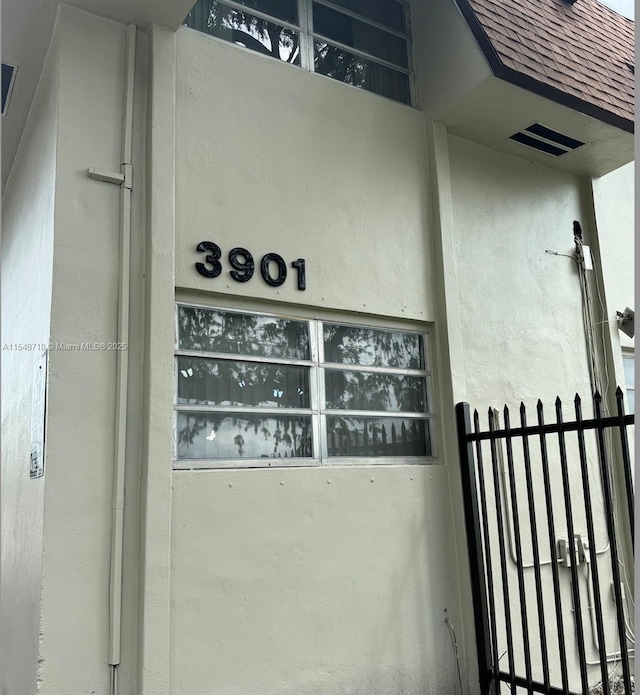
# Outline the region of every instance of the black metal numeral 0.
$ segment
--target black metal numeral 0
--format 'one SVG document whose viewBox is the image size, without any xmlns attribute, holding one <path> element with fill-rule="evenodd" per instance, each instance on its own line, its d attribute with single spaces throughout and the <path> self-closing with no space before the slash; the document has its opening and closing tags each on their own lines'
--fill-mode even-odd
<svg viewBox="0 0 640 695">
<path fill-rule="evenodd" d="M 306 290 L 306 280 L 305 263 L 305 259 L 300 258 L 295 261 L 292 261 L 291 266 L 298 270 L 298 290 Z"/>
<path fill-rule="evenodd" d="M 261 264 L 261 273 L 264 280 L 272 287 L 277 287 L 281 285 L 285 282 L 287 274 L 287 268 L 284 260 L 278 253 L 268 253 L 262 257 Z M 274 279 L 270 274 L 270 270 L 269 265 L 272 261 L 276 263 L 278 267 L 278 276 Z"/>
<path fill-rule="evenodd" d="M 228 254 L 229 262 L 235 270 L 230 271 L 230 274 L 233 279 L 239 282 L 247 282 L 252 278 L 255 268 L 253 256 L 247 249 L 240 247 L 232 248 Z M 242 262 L 238 260 L 238 256 L 243 257 L 244 261 Z"/>
<path fill-rule="evenodd" d="M 211 251 L 213 252 L 205 257 L 205 262 L 211 265 L 213 268 L 207 268 L 205 264 L 199 262 L 195 263 L 196 270 L 202 275 L 208 278 L 214 278 L 220 275 L 222 268 L 219 260 L 221 256 L 221 248 L 216 244 L 209 241 L 202 241 L 197 246 L 197 251 L 202 252 Z"/>
</svg>

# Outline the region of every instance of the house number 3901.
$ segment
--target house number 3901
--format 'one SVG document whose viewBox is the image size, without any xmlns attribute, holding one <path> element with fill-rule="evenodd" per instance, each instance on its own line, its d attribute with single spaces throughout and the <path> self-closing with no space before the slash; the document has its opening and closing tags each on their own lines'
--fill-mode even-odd
<svg viewBox="0 0 640 695">
<path fill-rule="evenodd" d="M 229 263 L 233 269 L 229 271 L 232 278 L 238 282 L 247 282 L 253 277 L 255 269 L 253 256 L 246 248 L 236 247 L 229 251 L 228 258 Z M 279 287 L 285 282 L 287 275 L 287 265 L 283 258 L 277 253 L 266 253 L 260 261 L 260 272 L 265 282 L 273 287 Z M 221 256 L 222 252 L 218 245 L 210 241 L 202 241 L 197 246 L 197 251 L 207 253 L 203 262 L 196 262 L 195 266 L 198 273 L 208 278 L 217 278 L 222 272 Z M 301 258 L 291 262 L 291 267 L 297 271 L 297 290 L 306 290 L 305 260 Z"/>
</svg>

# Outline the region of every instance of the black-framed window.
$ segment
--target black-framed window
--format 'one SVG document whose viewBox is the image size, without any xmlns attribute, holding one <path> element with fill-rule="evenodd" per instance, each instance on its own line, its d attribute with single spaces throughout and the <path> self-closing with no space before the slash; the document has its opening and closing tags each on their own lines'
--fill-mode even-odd
<svg viewBox="0 0 640 695">
<path fill-rule="evenodd" d="M 435 457 L 431 374 L 427 334 L 409 330 L 286 317 L 182 304 L 176 306 L 175 406 L 175 456 L 177 468 L 259 467 L 337 463 L 431 462 Z"/>
<path fill-rule="evenodd" d="M 303 68 L 407 104 L 415 104 L 412 54 L 407 5 L 401 0 L 223 0 L 198 0 L 185 19 L 184 25 Z"/>
</svg>

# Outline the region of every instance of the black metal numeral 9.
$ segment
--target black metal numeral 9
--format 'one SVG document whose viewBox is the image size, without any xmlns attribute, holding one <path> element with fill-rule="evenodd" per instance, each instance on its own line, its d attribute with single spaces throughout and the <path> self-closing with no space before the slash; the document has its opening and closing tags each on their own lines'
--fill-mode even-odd
<svg viewBox="0 0 640 695">
<path fill-rule="evenodd" d="M 253 255 L 246 249 L 241 247 L 237 247 L 230 250 L 228 257 L 231 265 L 235 270 L 230 271 L 230 274 L 233 279 L 239 282 L 247 282 L 252 278 L 255 269 Z M 244 258 L 243 263 L 238 260 L 239 256 Z"/>
<path fill-rule="evenodd" d="M 261 273 L 263 278 L 270 286 L 275 287 L 281 286 L 285 282 L 287 274 L 287 268 L 284 260 L 278 253 L 269 253 L 264 255 L 261 261 Z M 274 279 L 270 274 L 270 269 L 269 265 L 272 261 L 276 263 L 278 267 L 278 276 Z"/>
<path fill-rule="evenodd" d="M 221 253 L 220 247 L 215 243 L 208 241 L 203 241 L 198 244 L 197 251 L 202 252 L 211 251 L 213 252 L 205 257 L 205 262 L 211 265 L 213 268 L 208 268 L 202 263 L 195 263 L 196 270 L 202 275 L 208 278 L 214 278 L 220 275 L 222 268 L 220 261 Z"/>
</svg>

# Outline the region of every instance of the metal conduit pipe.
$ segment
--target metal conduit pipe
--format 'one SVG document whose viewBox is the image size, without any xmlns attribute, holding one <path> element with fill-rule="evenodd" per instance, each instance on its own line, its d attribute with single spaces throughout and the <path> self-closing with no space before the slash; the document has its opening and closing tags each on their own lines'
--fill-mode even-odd
<svg viewBox="0 0 640 695">
<path fill-rule="evenodd" d="M 113 485 L 109 591 L 109 647 L 108 662 L 111 666 L 111 694 L 117 695 L 117 669 L 121 655 L 121 633 L 125 478 L 126 434 L 128 378 L 128 349 L 121 349 L 116 352 L 115 446 Z M 132 145 L 134 83 L 136 38 L 136 25 L 129 24 L 126 29 L 123 126 L 121 160 L 121 171 L 124 178 L 120 188 L 120 215 L 119 286 L 117 320 L 117 342 L 128 347 L 129 337 L 129 312 L 131 211 L 132 175 L 131 167 Z"/>
<path fill-rule="evenodd" d="M 517 560 L 515 547 L 514 532 L 512 527 L 513 521 L 509 499 L 507 495 L 503 495 L 503 501 L 505 508 L 505 513 L 507 530 L 507 534 L 509 538 L 509 549 L 512 562 L 517 565 Z M 497 457 L 504 488 L 502 489 L 508 489 L 507 473 L 504 463 L 504 454 L 501 444 L 497 448 Z M 607 544 L 601 549 L 593 551 L 596 556 L 608 552 L 610 545 L 608 541 Z M 536 564 L 532 563 L 522 563 L 522 569 L 527 569 L 534 568 Z M 496 427 L 500 427 L 499 420 L 499 411 L 494 408 Z M 549 565 L 553 562 L 549 559 L 540 561 L 539 566 Z M 558 564 L 562 560 L 558 558 Z"/>
<path fill-rule="evenodd" d="M 586 561 L 586 582 L 587 586 L 588 608 L 590 615 L 590 619 L 592 630 L 592 635 L 593 645 L 598 654 L 601 654 L 601 649 L 596 637 L 597 633 L 595 622 L 595 618 L 593 602 L 593 593 L 592 584 L 593 578 L 590 567 L 591 562 Z M 605 660 L 608 662 L 616 662 L 621 660 L 621 651 L 605 654 Z M 634 637 L 630 634 L 630 629 L 625 617 L 625 631 L 627 640 L 634 644 Z M 601 661 L 587 661 L 587 665 L 599 665 Z M 629 656 L 634 656 L 635 649 L 627 649 Z"/>
</svg>

